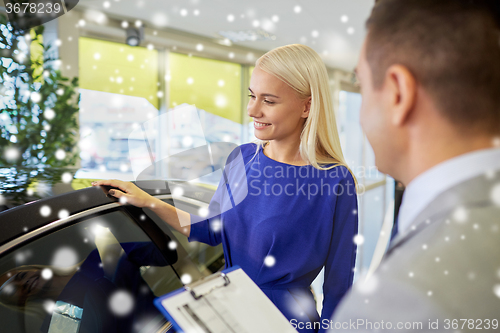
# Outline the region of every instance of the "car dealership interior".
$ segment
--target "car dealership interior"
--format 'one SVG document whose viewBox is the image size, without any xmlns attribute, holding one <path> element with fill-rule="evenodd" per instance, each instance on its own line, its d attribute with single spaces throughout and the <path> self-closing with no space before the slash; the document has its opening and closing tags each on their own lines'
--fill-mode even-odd
<svg viewBox="0 0 500 333">
<path fill-rule="evenodd" d="M 4 68 L 1 73 L 0 125 L 3 138 L 0 165 L 0 283 L 0 323 L 9 332 L 173 332 L 175 328 L 153 305 L 154 299 L 222 270 L 226 260 L 222 247 L 190 242 L 178 231 L 161 223 L 159 216 L 149 209 L 139 210 L 110 198 L 102 189 L 90 186 L 92 181 L 110 179 L 132 181 L 160 201 L 174 204 L 192 214 L 204 215 L 216 191 L 228 153 L 235 147 L 256 140 L 256 129 L 247 109 L 250 98 L 248 90 L 257 59 L 272 49 L 289 44 L 305 44 L 318 53 L 327 68 L 329 89 L 344 157 L 358 184 L 358 232 L 353 241 L 357 246 L 354 281 L 376 269 L 388 244 L 403 190 L 402 185 L 376 168 L 374 153 L 360 125 L 361 94 L 354 72 L 365 35 L 365 23 L 374 4 L 374 0 L 279 0 L 275 1 L 209 0 L 49 0 L 61 12 L 38 25 L 17 29 L 15 23 L 9 22 L 15 1 L 3 0 L 0 4 L 1 57 Z M 322 311 L 325 273 L 323 269 L 310 285 L 318 314 Z M 199 147 L 209 147 L 210 156 L 195 154 Z M 98 287 L 89 283 L 97 274 L 101 274 Z M 93 317 L 91 324 L 82 319 L 82 312 Z M 59 298 L 48 297 L 57 291 Z"/>
</svg>

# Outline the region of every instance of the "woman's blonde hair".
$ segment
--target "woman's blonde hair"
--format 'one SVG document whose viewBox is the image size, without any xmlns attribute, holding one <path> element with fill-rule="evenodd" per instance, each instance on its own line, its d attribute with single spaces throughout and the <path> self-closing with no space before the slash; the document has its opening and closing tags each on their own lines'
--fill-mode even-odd
<svg viewBox="0 0 500 333">
<path fill-rule="evenodd" d="M 326 68 L 320 56 L 310 47 L 298 44 L 291 44 L 274 49 L 266 53 L 256 61 L 256 66 L 262 70 L 278 78 L 287 84 L 297 92 L 300 98 L 305 99 L 311 97 L 311 102 L 309 115 L 305 122 L 301 134 L 299 151 L 302 158 L 311 165 L 320 170 L 328 170 L 340 165 L 344 166 L 349 170 L 356 183 L 356 178 L 345 161 L 342 151 L 334 112 L 332 99 L 329 89 L 329 82 Z M 256 140 L 257 153 L 268 141 Z"/>
</svg>

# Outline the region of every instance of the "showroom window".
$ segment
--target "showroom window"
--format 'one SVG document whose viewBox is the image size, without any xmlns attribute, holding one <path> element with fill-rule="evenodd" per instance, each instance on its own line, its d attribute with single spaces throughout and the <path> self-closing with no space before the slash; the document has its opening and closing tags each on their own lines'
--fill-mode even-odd
<svg viewBox="0 0 500 333">
<path fill-rule="evenodd" d="M 355 174 L 361 187 L 358 204 L 359 218 L 359 234 L 363 236 L 363 243 L 358 246 L 357 263 L 357 275 L 367 272 L 371 262 L 386 214 L 394 214 L 388 208 L 394 197 L 394 183 L 393 179 L 379 172 L 375 165 L 375 157 L 372 149 L 360 126 L 359 116 L 361 105 L 361 94 L 344 90 L 340 92 L 340 101 L 339 112 L 342 126 L 341 139 L 345 159 Z"/>
<path fill-rule="evenodd" d="M 77 175 L 78 178 L 103 178 L 108 177 L 132 180 L 131 173 L 130 151 L 142 148 L 142 138 L 129 137 L 133 131 L 138 128 L 142 122 L 157 116 L 158 112 L 159 99 L 158 86 L 158 52 L 154 50 L 82 37 L 79 41 L 80 105 L 79 119 L 80 123 L 80 155 L 82 168 Z M 156 145 L 152 143 L 147 151 L 142 150 L 133 154 L 135 159 L 148 162 L 155 156 Z"/>
<path fill-rule="evenodd" d="M 253 128 L 248 127 L 248 119 L 245 107 L 247 83 L 249 79 L 249 67 L 234 63 L 168 52 L 165 57 L 167 65 L 164 73 L 160 73 L 160 51 L 87 38 L 79 38 L 79 55 L 81 98 L 80 105 L 80 143 L 82 167 L 76 176 L 80 178 L 118 178 L 126 180 L 135 180 L 137 165 L 147 166 L 179 151 L 215 142 L 243 143 L 253 139 Z M 187 105 L 195 105 L 197 113 L 195 119 L 171 110 Z M 169 178 L 168 168 L 157 171 L 151 177 Z M 135 135 L 147 130 L 147 141 L 143 135 Z M 210 183 L 219 183 L 215 178 Z"/>
</svg>

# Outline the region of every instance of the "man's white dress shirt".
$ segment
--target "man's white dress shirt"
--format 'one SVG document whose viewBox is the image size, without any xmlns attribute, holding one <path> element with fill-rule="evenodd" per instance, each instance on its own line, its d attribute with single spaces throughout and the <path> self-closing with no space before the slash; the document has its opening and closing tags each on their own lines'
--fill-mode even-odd
<svg viewBox="0 0 500 333">
<path fill-rule="evenodd" d="M 404 233 L 410 226 L 413 221 L 422 211 L 428 205 L 442 193 L 454 186 L 482 174 L 487 175 L 500 169 L 500 148 L 490 148 L 476 151 L 458 156 L 443 162 L 422 173 L 409 183 L 405 191 L 399 213 L 398 220 L 398 233 Z"/>
</svg>

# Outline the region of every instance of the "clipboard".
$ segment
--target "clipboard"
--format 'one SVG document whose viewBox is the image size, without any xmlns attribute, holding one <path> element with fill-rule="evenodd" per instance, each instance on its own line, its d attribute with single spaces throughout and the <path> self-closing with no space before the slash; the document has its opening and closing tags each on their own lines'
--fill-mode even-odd
<svg viewBox="0 0 500 333">
<path fill-rule="evenodd" d="M 251 333 L 255 332 L 270 333 L 280 332 L 285 333 L 293 333 L 297 332 L 287 319 L 264 293 L 239 266 L 235 266 L 216 273 L 168 294 L 155 299 L 154 304 L 171 323 L 176 331 L 187 333 Z"/>
</svg>

